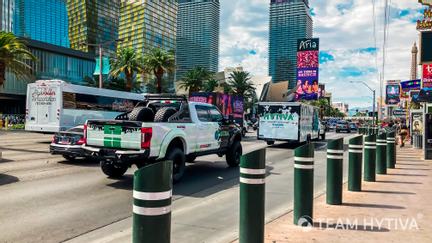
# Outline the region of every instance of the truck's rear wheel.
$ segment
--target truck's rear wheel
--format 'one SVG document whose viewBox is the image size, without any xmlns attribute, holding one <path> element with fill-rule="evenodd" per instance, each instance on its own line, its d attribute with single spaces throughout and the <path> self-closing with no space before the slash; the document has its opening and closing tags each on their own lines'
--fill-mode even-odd
<svg viewBox="0 0 432 243">
<path fill-rule="evenodd" d="M 128 168 L 127 166 L 112 162 L 113 161 L 101 161 L 100 164 L 102 170 L 104 174 L 111 178 L 118 178 L 123 176 L 126 172 Z"/>
<path fill-rule="evenodd" d="M 167 160 L 171 160 L 173 163 L 173 182 L 176 183 L 180 181 L 184 174 L 185 168 L 185 163 L 186 159 L 184 154 L 182 150 L 178 148 L 173 148 L 173 149 L 169 151 L 167 156 L 166 157 Z"/>
<path fill-rule="evenodd" d="M 167 122 L 169 118 L 175 114 L 177 112 L 175 108 L 169 107 L 164 107 L 160 109 L 159 109 L 156 114 L 154 120 L 154 122 Z"/>
<path fill-rule="evenodd" d="M 240 159 L 242 155 L 242 147 L 240 141 L 235 141 L 230 148 L 226 154 L 226 160 L 227 164 L 231 167 L 237 167 L 240 163 Z"/>
<path fill-rule="evenodd" d="M 151 109 L 147 107 L 136 107 L 129 113 L 128 117 L 130 121 L 152 122 L 153 122 L 155 115 L 152 109 Z"/>
</svg>

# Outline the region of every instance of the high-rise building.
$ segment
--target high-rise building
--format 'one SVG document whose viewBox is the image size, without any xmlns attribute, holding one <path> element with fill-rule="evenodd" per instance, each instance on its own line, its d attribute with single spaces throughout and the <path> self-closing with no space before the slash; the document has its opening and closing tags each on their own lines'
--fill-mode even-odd
<svg viewBox="0 0 432 243">
<path fill-rule="evenodd" d="M 269 75 L 272 76 L 273 82 L 289 81 L 289 87 L 292 88 L 296 85 L 297 47 L 297 40 L 303 38 L 311 38 L 313 33 L 313 23 L 310 12 L 309 1 L 307 0 L 271 0 L 270 5 L 270 16 L 269 55 Z"/>
<path fill-rule="evenodd" d="M 138 51 L 144 53 L 152 48 L 157 47 L 167 50 L 175 50 L 176 30 L 176 26 L 178 5 L 176 0 L 162 0 L 158 1 L 152 0 L 121 0 L 119 32 L 119 38 L 124 40 L 119 43 L 119 47 L 131 47 Z"/>
<path fill-rule="evenodd" d="M 51 44 L 65 47 L 69 47 L 68 30 L 68 20 L 66 6 L 66 0 L 15 0 L 14 23 L 13 27 L 15 35 Z"/>
<path fill-rule="evenodd" d="M 177 67 L 176 78 L 178 80 L 182 79 L 186 72 L 197 66 L 201 66 L 209 71 L 214 72 L 218 72 L 219 56 L 220 5 L 219 0 L 179 0 L 179 9 L 177 25 L 177 39 L 176 62 Z"/>
<path fill-rule="evenodd" d="M 69 21 L 69 36 L 71 47 L 72 49 L 93 53 L 98 53 L 97 47 L 87 45 L 84 43 L 93 44 L 98 44 L 112 42 L 109 44 L 104 46 L 104 54 L 111 55 L 115 54 L 116 48 L 116 43 L 113 41 L 118 39 L 118 30 L 120 10 L 120 0 L 67 0 L 67 5 Z"/>
<path fill-rule="evenodd" d="M 0 30 L 10 32 L 14 31 L 13 30 L 13 22 L 14 10 L 15 0 L 0 0 Z"/>
</svg>

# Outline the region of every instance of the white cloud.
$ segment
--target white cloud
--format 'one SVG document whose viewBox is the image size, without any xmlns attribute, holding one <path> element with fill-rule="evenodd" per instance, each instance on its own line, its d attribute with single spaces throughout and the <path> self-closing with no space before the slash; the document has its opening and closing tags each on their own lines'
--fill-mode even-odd
<svg viewBox="0 0 432 243">
<path fill-rule="evenodd" d="M 353 106 L 363 105 L 367 104 L 370 93 L 366 88 L 352 84 L 346 81 L 365 81 L 375 88 L 379 88 L 375 63 L 375 55 L 358 50 L 375 46 L 373 31 L 372 1 L 360 0 L 310 0 L 310 5 L 314 13 L 314 35 L 320 38 L 321 49 L 333 55 L 335 60 L 321 65 L 320 80 L 328 86 L 328 90 L 334 94 L 335 100 L 348 102 Z M 248 71 L 257 75 L 264 75 L 268 73 L 268 17 L 270 0 L 221 0 L 221 48 L 220 68 L 241 65 Z M 421 15 L 418 11 L 423 8 L 417 1 L 407 0 L 392 1 L 391 10 L 391 22 L 389 30 L 386 60 L 385 80 L 398 79 L 404 80 L 409 78 L 412 45 L 418 38 L 414 20 Z M 382 1 L 377 1 L 376 18 L 379 72 L 381 71 L 382 61 L 382 54 L 384 7 Z M 350 76 L 346 75 L 349 68 L 356 68 L 361 71 L 361 75 Z M 250 50 L 257 54 L 250 54 Z M 400 16 L 401 11 L 406 12 Z"/>
</svg>

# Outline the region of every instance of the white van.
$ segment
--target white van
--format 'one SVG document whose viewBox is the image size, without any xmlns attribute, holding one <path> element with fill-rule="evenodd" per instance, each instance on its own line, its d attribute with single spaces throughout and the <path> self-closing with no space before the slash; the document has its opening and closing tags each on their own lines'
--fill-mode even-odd
<svg viewBox="0 0 432 243">
<path fill-rule="evenodd" d="M 29 131 L 42 132 L 56 132 L 63 131 L 78 125 L 83 125 L 87 119 L 113 119 L 118 115 L 133 109 L 136 104 L 144 99 L 144 95 L 133 93 L 75 85 L 59 80 L 41 80 L 34 83 L 28 84 L 27 91 L 25 130 Z"/>
</svg>

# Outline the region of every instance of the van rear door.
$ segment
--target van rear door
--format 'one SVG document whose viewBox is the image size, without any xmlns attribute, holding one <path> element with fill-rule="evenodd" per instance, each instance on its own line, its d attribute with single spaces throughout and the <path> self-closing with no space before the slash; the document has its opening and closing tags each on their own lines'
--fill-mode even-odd
<svg viewBox="0 0 432 243">
<path fill-rule="evenodd" d="M 55 132 L 59 131 L 60 120 L 59 120 L 61 111 L 60 106 L 62 102 L 62 96 L 60 87 L 60 83 L 37 82 L 37 83 L 28 85 L 27 96 L 27 107 L 26 130 L 48 132 Z"/>
</svg>

